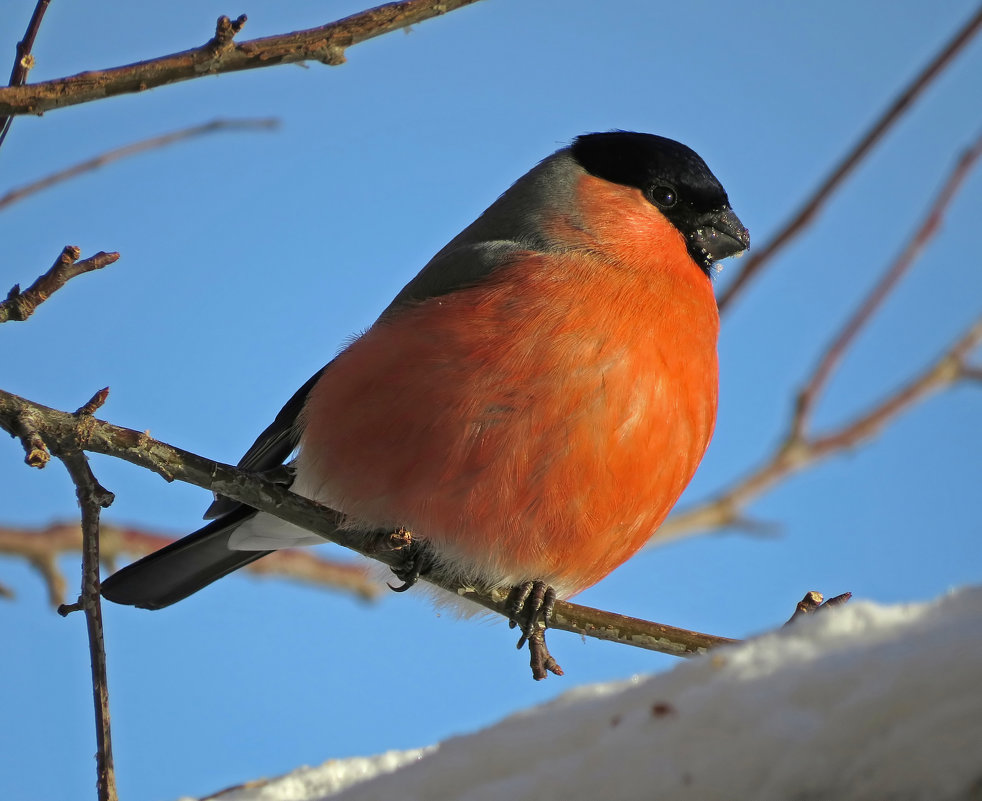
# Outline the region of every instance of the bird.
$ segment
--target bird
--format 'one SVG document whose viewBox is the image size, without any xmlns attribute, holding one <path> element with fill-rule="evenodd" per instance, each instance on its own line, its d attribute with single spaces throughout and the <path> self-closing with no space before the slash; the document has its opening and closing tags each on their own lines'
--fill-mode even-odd
<svg viewBox="0 0 982 801">
<path fill-rule="evenodd" d="M 485 589 L 514 588 L 514 616 L 529 644 L 535 678 L 562 671 L 544 646 L 550 606 L 593 585 L 632 556 L 651 539 L 690 481 L 710 442 L 717 414 L 719 317 L 712 282 L 719 261 L 749 248 L 749 232 L 734 212 L 724 188 L 700 156 L 684 144 L 656 134 L 614 130 L 580 135 L 533 167 L 435 255 L 366 329 L 297 391 L 238 463 L 243 470 L 268 473 L 287 466 L 291 490 L 339 511 L 348 530 L 368 532 L 409 531 L 415 547 L 399 575 L 405 589 L 434 568 Z M 324 539 L 229 499 L 218 498 L 205 516 L 215 518 L 207 526 L 121 569 L 101 584 L 107 600 L 153 610 L 167 606 L 278 548 L 321 543 Z"/>
</svg>

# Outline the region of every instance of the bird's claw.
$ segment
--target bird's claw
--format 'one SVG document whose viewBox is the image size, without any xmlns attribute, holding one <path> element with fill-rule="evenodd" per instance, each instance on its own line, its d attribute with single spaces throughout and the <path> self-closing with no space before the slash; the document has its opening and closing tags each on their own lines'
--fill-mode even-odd
<svg viewBox="0 0 982 801">
<path fill-rule="evenodd" d="M 539 680 L 544 679 L 550 672 L 556 675 L 563 675 L 563 671 L 556 660 L 550 655 L 545 639 L 545 631 L 556 601 L 556 590 L 542 581 L 533 581 L 514 586 L 507 607 L 510 628 L 520 627 L 522 633 L 517 645 L 518 650 L 528 644 L 530 653 L 530 664 L 534 679 Z"/>
<path fill-rule="evenodd" d="M 564 675 L 562 668 L 551 655 L 545 641 L 545 628 L 539 628 L 527 638 L 530 654 L 530 665 L 534 680 L 544 680 L 550 672 L 558 676 Z"/>
<path fill-rule="evenodd" d="M 405 592 L 416 584 L 421 576 L 425 575 L 433 568 L 435 561 L 433 550 L 426 541 L 415 538 L 408 532 L 400 531 L 409 536 L 409 543 L 398 550 L 404 555 L 401 565 L 390 567 L 395 577 L 404 583 L 398 586 L 391 584 L 386 585 L 395 592 Z"/>
</svg>

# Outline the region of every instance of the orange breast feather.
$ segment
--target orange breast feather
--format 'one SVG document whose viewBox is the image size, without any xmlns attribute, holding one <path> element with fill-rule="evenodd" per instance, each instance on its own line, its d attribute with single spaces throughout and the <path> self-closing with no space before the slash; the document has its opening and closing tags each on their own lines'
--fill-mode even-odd
<svg viewBox="0 0 982 801">
<path fill-rule="evenodd" d="M 553 219 L 547 230 L 573 245 L 567 252 L 531 253 L 502 266 L 478 286 L 430 299 L 381 320 L 340 355 L 313 390 L 307 404 L 299 473 L 304 490 L 358 520 L 374 526 L 404 526 L 436 544 L 441 554 L 466 575 L 495 585 L 542 578 L 566 596 L 593 584 L 636 552 L 664 519 L 691 478 L 709 442 L 715 420 L 718 374 L 716 356 L 718 317 L 709 279 L 688 257 L 681 235 L 635 190 L 583 177 L 578 215 Z"/>
</svg>

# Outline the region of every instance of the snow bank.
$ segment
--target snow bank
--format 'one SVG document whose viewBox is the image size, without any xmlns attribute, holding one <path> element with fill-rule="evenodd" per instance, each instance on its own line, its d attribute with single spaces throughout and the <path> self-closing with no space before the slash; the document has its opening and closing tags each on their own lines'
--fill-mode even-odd
<svg viewBox="0 0 982 801">
<path fill-rule="evenodd" d="M 523 801 L 615 801 L 619 799 L 780 800 L 923 799 L 976 801 L 982 797 L 982 588 L 972 588 L 929 603 L 887 607 L 857 602 L 790 627 L 682 664 L 665 674 L 573 690 L 554 702 L 511 717 L 481 732 L 453 738 L 432 749 L 334 761 L 221 795 L 222 801 L 310 801 L 331 796 L 334 801 L 374 801 L 392 798 L 401 801 Z"/>
</svg>

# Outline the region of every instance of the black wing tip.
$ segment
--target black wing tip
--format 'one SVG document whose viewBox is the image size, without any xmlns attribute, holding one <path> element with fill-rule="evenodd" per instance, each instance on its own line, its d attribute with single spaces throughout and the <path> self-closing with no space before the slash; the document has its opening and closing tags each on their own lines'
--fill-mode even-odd
<svg viewBox="0 0 982 801">
<path fill-rule="evenodd" d="M 255 515 L 256 510 L 240 505 L 229 513 L 185 537 L 141 558 L 106 578 L 101 587 L 101 595 L 110 602 L 152 610 L 167 607 L 187 597 L 226 575 L 271 552 L 269 551 L 238 551 L 228 549 L 228 536 L 242 523 Z"/>
</svg>

